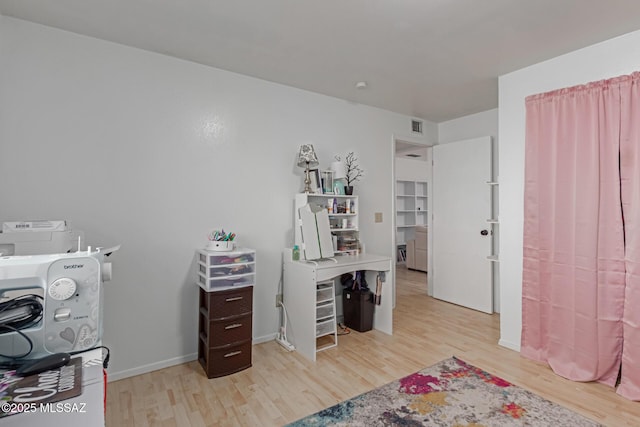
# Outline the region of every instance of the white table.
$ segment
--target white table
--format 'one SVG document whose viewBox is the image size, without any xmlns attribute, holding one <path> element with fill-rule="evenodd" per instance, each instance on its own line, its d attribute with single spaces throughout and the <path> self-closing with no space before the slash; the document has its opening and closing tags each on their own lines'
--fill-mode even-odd
<svg viewBox="0 0 640 427">
<path fill-rule="evenodd" d="M 362 270 L 369 272 L 383 272 L 385 277 L 382 283 L 381 305 L 374 305 L 373 328 L 392 335 L 393 323 L 393 300 L 392 276 L 391 272 L 392 262 L 391 258 L 372 254 L 365 254 L 346 256 L 336 256 L 335 259 L 321 260 L 316 262 L 302 261 L 292 261 L 291 249 L 285 249 L 283 257 L 284 262 L 283 295 L 283 300 L 286 307 L 288 320 L 287 329 L 287 337 L 295 347 L 297 351 L 313 361 L 316 361 L 316 283 L 338 277 L 345 273 L 351 273 Z M 375 293 L 376 287 L 375 278 L 367 275 L 367 281 L 371 290 Z M 339 282 L 336 287 L 341 287 Z"/>
</svg>

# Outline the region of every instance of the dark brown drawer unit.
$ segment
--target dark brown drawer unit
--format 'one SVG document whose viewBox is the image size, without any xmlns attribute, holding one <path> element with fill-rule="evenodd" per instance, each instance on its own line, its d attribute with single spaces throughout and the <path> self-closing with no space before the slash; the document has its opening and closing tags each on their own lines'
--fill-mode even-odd
<svg viewBox="0 0 640 427">
<path fill-rule="evenodd" d="M 231 289 L 207 292 L 200 287 L 199 308 L 199 333 L 198 358 L 205 371 L 208 378 L 213 378 L 228 375 L 251 367 L 252 335 L 252 316 L 253 286 L 246 286 L 236 289 Z"/>
</svg>

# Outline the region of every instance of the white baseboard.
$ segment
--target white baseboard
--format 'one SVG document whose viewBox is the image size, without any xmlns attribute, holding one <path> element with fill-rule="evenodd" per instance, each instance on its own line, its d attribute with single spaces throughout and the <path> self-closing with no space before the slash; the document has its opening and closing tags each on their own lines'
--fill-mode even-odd
<svg viewBox="0 0 640 427">
<path fill-rule="evenodd" d="M 191 354 L 177 357 L 144 365 L 138 367 L 117 372 L 108 372 L 108 382 L 114 381 L 150 372 L 168 367 L 190 362 L 197 359 L 197 353 L 193 353 Z"/>
<path fill-rule="evenodd" d="M 108 372 L 108 382 L 115 381 L 126 378 L 151 372 L 157 370 L 181 364 L 190 362 L 197 359 L 197 353 L 194 353 L 177 357 L 161 361 L 155 362 L 138 367 L 117 372 Z M 278 334 L 274 333 L 265 336 L 252 339 L 252 345 L 275 340 Z"/>
<path fill-rule="evenodd" d="M 520 344 L 507 341 L 503 339 L 500 339 L 498 343 L 499 345 L 515 351 L 520 352 Z"/>
<path fill-rule="evenodd" d="M 265 336 L 254 338 L 252 339 L 252 343 L 253 345 L 262 343 L 275 340 L 277 336 L 277 333 L 273 333 Z"/>
</svg>

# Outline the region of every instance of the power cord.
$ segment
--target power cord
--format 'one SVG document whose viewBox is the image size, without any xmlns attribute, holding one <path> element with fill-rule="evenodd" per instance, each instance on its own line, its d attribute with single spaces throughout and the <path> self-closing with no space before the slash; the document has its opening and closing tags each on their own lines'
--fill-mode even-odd
<svg viewBox="0 0 640 427">
<path fill-rule="evenodd" d="M 29 355 L 33 349 L 33 341 L 25 334 L 20 330 L 28 328 L 38 323 L 42 318 L 43 312 L 42 297 L 34 294 L 26 294 L 4 302 L 0 303 L 0 335 L 13 332 L 17 333 L 27 341 L 29 348 L 24 354 L 14 355 L 8 355 L 0 353 L 0 357 L 14 360 L 23 358 Z"/>
<path fill-rule="evenodd" d="M 344 324 L 343 323 L 339 323 L 338 326 L 339 331 L 338 329 L 337 335 L 346 335 L 350 333 L 350 329 Z"/>
<path fill-rule="evenodd" d="M 108 366 L 110 358 L 110 350 L 108 347 L 104 346 L 100 346 L 92 347 L 92 348 L 84 350 L 69 353 L 72 355 L 82 354 L 83 353 L 97 349 L 102 349 L 106 350 L 106 355 L 104 358 L 102 362 L 104 370 L 108 368 Z"/>
<path fill-rule="evenodd" d="M 0 370 L 13 370 L 17 369 L 24 364 L 33 361 L 30 359 L 19 360 L 14 360 L 10 362 L 0 362 Z M 110 349 L 105 346 L 99 346 L 88 349 L 69 353 L 71 355 L 78 355 L 96 349 L 102 349 L 106 350 L 106 356 L 103 358 L 102 363 L 104 369 L 108 368 L 110 357 Z"/>
<path fill-rule="evenodd" d="M 0 356 L 11 361 L 0 362 L 0 369 L 16 369 L 29 360 L 20 360 L 32 353 L 34 346 L 32 340 L 20 329 L 26 329 L 37 324 L 42 319 L 43 313 L 42 297 L 35 294 L 26 294 L 4 302 L 0 303 L 0 335 L 13 332 L 17 333 L 27 341 L 29 349 L 24 354 L 14 355 L 7 355 L 0 352 Z M 90 349 L 68 353 L 72 355 L 80 354 L 91 350 L 100 348 L 106 350 L 106 355 L 102 362 L 104 370 L 108 368 L 110 357 L 110 349 L 105 346 L 97 346 Z"/>
</svg>

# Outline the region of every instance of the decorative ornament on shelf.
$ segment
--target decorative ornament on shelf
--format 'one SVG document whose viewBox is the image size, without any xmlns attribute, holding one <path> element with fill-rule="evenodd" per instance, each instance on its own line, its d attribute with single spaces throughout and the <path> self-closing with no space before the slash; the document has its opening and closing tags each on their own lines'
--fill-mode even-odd
<svg viewBox="0 0 640 427">
<path fill-rule="evenodd" d="M 310 168 L 315 167 L 319 165 L 318 159 L 312 144 L 303 144 L 300 148 L 297 165 L 305 168 L 305 176 L 304 185 L 305 183 L 304 193 L 315 193 L 311 188 Z"/>
<path fill-rule="evenodd" d="M 359 166 L 357 162 L 358 160 L 355 156 L 354 152 L 349 152 L 346 157 L 344 166 L 346 183 L 345 190 L 345 194 L 349 195 L 353 195 L 353 183 L 354 183 L 363 177 L 364 172 Z"/>
<path fill-rule="evenodd" d="M 215 251 L 232 251 L 234 248 L 234 241 L 236 234 L 232 232 L 226 233 L 222 228 L 221 231 L 217 230 L 213 230 L 209 233 L 207 246 L 205 248 L 206 250 Z"/>
</svg>

